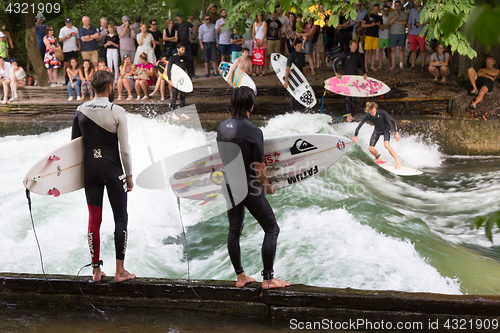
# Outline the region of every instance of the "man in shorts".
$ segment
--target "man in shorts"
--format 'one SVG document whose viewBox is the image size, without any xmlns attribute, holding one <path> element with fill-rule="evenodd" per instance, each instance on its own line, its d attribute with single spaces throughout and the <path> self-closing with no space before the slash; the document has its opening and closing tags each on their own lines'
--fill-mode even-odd
<svg viewBox="0 0 500 333">
<path fill-rule="evenodd" d="M 265 69 L 269 71 L 270 57 L 272 53 L 280 53 L 280 47 L 281 43 L 280 39 L 282 34 L 281 33 L 281 22 L 277 18 L 276 12 L 272 12 L 269 19 L 266 21 L 268 30 L 267 31 L 267 46 L 265 62 Z"/>
<path fill-rule="evenodd" d="M 371 57 L 371 70 L 376 71 L 378 70 L 374 67 L 375 63 L 375 59 L 376 51 L 379 47 L 379 29 L 383 24 L 382 17 L 378 14 L 379 8 L 379 4 L 373 4 L 371 13 L 366 15 L 363 19 L 361 26 L 362 28 L 366 29 L 365 46 L 365 69 L 368 70 L 368 62 Z"/>
<path fill-rule="evenodd" d="M 99 33 L 96 28 L 90 25 L 90 19 L 88 16 L 84 16 L 82 19 L 83 26 L 79 30 L 79 34 L 81 41 L 81 51 L 82 59 L 89 59 L 95 68 L 97 68 L 98 62 L 98 47 L 97 40 L 99 37 Z"/>
<path fill-rule="evenodd" d="M 232 46 L 230 37 L 231 35 L 231 30 L 228 24 L 226 23 L 227 13 L 225 9 L 221 9 L 221 18 L 217 20 L 215 26 L 216 34 L 218 35 L 219 45 L 219 49 L 221 57 L 222 62 L 230 61 L 231 51 Z"/>
<path fill-rule="evenodd" d="M 496 62 L 495 58 L 491 57 L 487 57 L 486 62 L 486 68 L 482 68 L 476 73 L 473 67 L 468 69 L 468 76 L 473 88 L 472 89 L 471 93 L 478 95 L 474 101 L 469 107 L 475 109 L 478 103 L 482 101 L 486 93 L 492 91 L 495 79 L 499 76 L 500 71 L 493 67 Z"/>
<path fill-rule="evenodd" d="M 64 66 L 64 72 L 66 72 L 65 70 L 68 66 L 69 59 L 74 58 L 78 59 L 78 53 L 80 50 L 80 41 L 79 32 L 77 28 L 72 25 L 72 21 L 70 17 L 65 17 L 65 27 L 61 28 L 59 35 L 59 42 L 63 44 Z"/>
<path fill-rule="evenodd" d="M 379 31 L 379 64 L 378 69 L 381 69 L 383 60 L 384 52 L 384 48 L 385 48 L 388 60 L 389 67 L 392 62 L 392 56 L 390 46 L 390 25 L 388 24 L 389 16 L 391 8 L 384 4 L 382 10 L 382 14 L 383 25 L 380 26 Z"/>
<path fill-rule="evenodd" d="M 425 25 L 420 23 L 420 14 L 423 7 L 421 1 L 416 1 L 415 6 L 410 12 L 408 21 L 409 29 L 409 46 L 411 54 L 411 69 L 413 70 L 415 67 L 416 56 L 417 44 L 420 49 L 421 63 L 421 72 L 425 72 L 426 51 L 426 47 L 425 43 L 426 35 L 420 37 L 420 34 L 423 29 Z"/>
<path fill-rule="evenodd" d="M 214 76 L 218 76 L 216 61 L 217 61 L 217 55 L 218 37 L 215 30 L 215 25 L 211 23 L 210 19 L 210 15 L 206 14 L 204 18 L 204 24 L 199 27 L 198 34 L 198 39 L 199 41 L 205 68 L 206 72 L 206 77 L 210 77 L 209 66 L 208 64 L 211 60 L 214 73 Z"/>
<path fill-rule="evenodd" d="M 404 69 L 403 63 L 404 57 L 404 51 L 406 36 L 405 28 L 408 21 L 408 14 L 403 11 L 402 8 L 401 1 L 397 0 L 395 3 L 395 12 L 391 13 L 389 16 L 388 24 L 391 25 L 390 30 L 390 42 L 392 57 L 392 65 L 390 68 L 391 70 L 395 68 L 396 50 L 399 46 L 399 55 L 400 63 L 399 65 L 400 69 Z"/>
</svg>

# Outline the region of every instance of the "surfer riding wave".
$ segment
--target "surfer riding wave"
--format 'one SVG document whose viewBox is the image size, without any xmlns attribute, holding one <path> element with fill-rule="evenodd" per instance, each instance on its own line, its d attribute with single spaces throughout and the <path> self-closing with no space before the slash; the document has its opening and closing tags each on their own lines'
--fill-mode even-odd
<svg viewBox="0 0 500 333">
<path fill-rule="evenodd" d="M 369 150 L 375 157 L 375 161 L 377 164 L 380 160 L 380 154 L 376 151 L 375 146 L 381 135 L 384 135 L 384 146 L 389 152 L 394 159 L 396 164 L 395 169 L 401 169 L 401 163 L 397 158 L 396 154 L 389 141 L 390 139 L 390 127 L 388 120 L 393 123 L 395 130 L 395 135 L 396 141 L 399 141 L 400 137 L 396 120 L 384 110 L 378 108 L 378 104 L 373 102 L 367 102 L 365 109 L 366 114 L 365 115 L 360 122 L 355 131 L 353 142 L 357 141 L 358 132 L 362 126 L 367 120 L 373 123 L 374 127 L 375 127 L 369 143 Z"/>
</svg>

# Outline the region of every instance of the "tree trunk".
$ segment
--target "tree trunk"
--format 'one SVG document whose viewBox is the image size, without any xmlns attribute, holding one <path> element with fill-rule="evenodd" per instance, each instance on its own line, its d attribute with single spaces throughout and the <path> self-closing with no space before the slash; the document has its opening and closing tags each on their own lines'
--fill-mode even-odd
<svg viewBox="0 0 500 333">
<path fill-rule="evenodd" d="M 28 56 L 38 77 L 38 86 L 44 87 L 49 85 L 48 80 L 47 70 L 41 57 L 38 49 L 38 45 L 37 41 L 35 23 L 35 18 L 34 14 L 29 10 L 24 16 L 25 20 L 26 30 L 26 37 L 25 42 Z M 28 3 L 28 8 L 32 8 L 31 7 L 33 0 L 27 0 L 26 3 Z"/>
</svg>

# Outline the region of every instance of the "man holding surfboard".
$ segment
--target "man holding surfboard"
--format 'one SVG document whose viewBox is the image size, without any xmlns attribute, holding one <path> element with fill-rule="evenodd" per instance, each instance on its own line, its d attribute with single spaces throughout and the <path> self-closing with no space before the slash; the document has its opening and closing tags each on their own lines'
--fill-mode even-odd
<svg viewBox="0 0 500 333">
<path fill-rule="evenodd" d="M 175 104 L 178 94 L 180 98 L 180 106 L 181 108 L 185 106 L 185 99 L 186 95 L 185 92 L 178 90 L 174 85 L 171 72 L 174 64 L 178 65 L 181 69 L 187 72 L 187 68 L 188 60 L 185 53 L 185 45 L 180 42 L 177 45 L 177 53 L 175 54 L 169 59 L 168 64 L 167 73 L 167 77 L 170 78 L 169 85 L 172 87 L 171 104 L 170 106 L 172 110 L 175 109 Z"/>
<path fill-rule="evenodd" d="M 127 205 L 127 193 L 133 189 L 131 157 L 128 139 L 126 114 L 124 108 L 112 103 L 114 78 L 112 74 L 106 71 L 97 71 L 92 76 L 91 83 L 96 95 L 93 100 L 78 106 L 73 122 L 72 133 L 72 140 L 82 136 L 84 145 L 84 188 L 89 211 L 88 241 L 91 254 L 93 271 L 93 281 L 98 283 L 105 274 L 101 271 L 100 267 L 103 263 L 99 256 L 100 252 L 100 227 L 102 220 L 102 213 L 104 186 L 106 188 L 112 209 L 115 222 L 115 233 L 116 267 L 115 281 L 120 282 L 137 277 L 124 269 L 124 259 L 127 242 L 127 226 L 128 222 Z M 123 173 L 122 164 L 125 170 Z"/>
<path fill-rule="evenodd" d="M 257 220 L 265 233 L 262 249 L 262 257 L 264 268 L 262 272 L 263 278 L 262 289 L 287 287 L 291 283 L 274 278 L 273 268 L 279 231 L 279 227 L 272 209 L 264 194 L 274 194 L 273 188 L 268 181 L 266 166 L 264 160 L 264 143 L 262 131 L 257 127 L 249 122 L 248 118 L 254 107 L 255 95 L 251 88 L 244 86 L 234 89 L 231 101 L 232 117 L 222 122 L 218 128 L 217 137 L 220 157 L 225 169 L 223 191 L 228 208 L 227 214 L 229 222 L 228 245 L 228 250 L 231 261 L 237 275 L 236 287 L 242 287 L 257 280 L 245 274 L 241 261 L 240 240 L 246 207 Z M 242 156 L 246 180 L 241 183 L 229 181 L 227 179 L 242 179 L 241 168 L 232 168 L 231 164 L 238 156 Z M 236 196 L 242 192 L 247 194 L 238 202 Z"/>
<path fill-rule="evenodd" d="M 369 143 L 369 150 L 375 157 L 375 162 L 380 163 L 380 154 L 376 151 L 375 146 L 380 136 L 384 134 L 384 145 L 394 159 L 396 164 L 395 168 L 400 169 L 402 165 L 397 158 L 395 151 L 390 145 L 390 127 L 388 120 L 393 123 L 395 130 L 395 135 L 396 141 L 399 141 L 400 137 L 395 119 L 384 110 L 378 108 L 378 104 L 373 102 L 367 102 L 365 110 L 366 114 L 360 122 L 355 131 L 355 135 L 352 141 L 356 143 L 359 130 L 367 120 L 373 123 L 375 127 Z"/>
<path fill-rule="evenodd" d="M 293 44 L 294 51 L 288 56 L 284 82 L 284 88 L 287 89 L 289 85 L 288 78 L 289 80 L 290 71 L 292 64 L 295 64 L 297 68 L 301 71 L 304 76 L 306 76 L 307 69 L 306 68 L 305 54 L 301 52 L 302 50 L 302 40 L 296 39 Z M 293 94 L 290 98 L 290 111 L 292 112 L 300 108 L 300 104 L 296 100 Z"/>
</svg>

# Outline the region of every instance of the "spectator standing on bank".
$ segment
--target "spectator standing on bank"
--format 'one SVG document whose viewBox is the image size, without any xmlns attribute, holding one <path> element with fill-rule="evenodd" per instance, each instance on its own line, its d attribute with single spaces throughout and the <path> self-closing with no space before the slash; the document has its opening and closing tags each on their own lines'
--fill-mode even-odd
<svg viewBox="0 0 500 333">
<path fill-rule="evenodd" d="M 0 58 L 0 84 L 2 85 L 3 89 L 4 96 L 2 101 L 1 104 L 6 104 L 8 100 L 8 94 L 9 88 L 8 88 L 10 84 L 9 72 L 11 68 L 11 63 L 7 62 L 2 58 Z"/>
<path fill-rule="evenodd" d="M 88 16 L 84 16 L 82 19 L 83 26 L 79 29 L 79 33 L 81 41 L 81 54 L 83 59 L 89 59 L 95 68 L 97 67 L 98 59 L 98 47 L 97 40 L 100 36 L 96 28 L 90 25 L 90 19 Z"/>
<path fill-rule="evenodd" d="M 255 23 L 254 21 L 252 30 L 254 43 L 254 49 L 264 49 L 264 58 L 265 56 L 265 52 L 267 48 L 267 38 L 266 40 L 267 32 L 267 24 L 264 20 L 264 14 L 265 13 L 261 12 L 256 15 Z M 254 69 L 254 75 L 262 76 L 266 76 L 266 67 L 264 66 L 255 65 Z"/>
<path fill-rule="evenodd" d="M 44 38 L 44 42 L 46 49 L 44 59 L 45 67 L 47 68 L 49 83 L 50 86 L 57 86 L 57 68 L 59 68 L 61 64 L 55 55 L 55 51 L 60 51 L 62 52 L 61 48 L 57 42 L 56 38 L 54 36 L 54 28 L 51 26 L 47 26 L 46 31 L 46 35 Z"/>
<path fill-rule="evenodd" d="M 0 22 L 0 32 L 2 32 L 5 36 L 5 41 L 7 41 L 10 47 L 10 49 L 14 49 L 14 45 L 9 31 L 6 30 L 6 26 L 5 22 L 1 21 Z"/>
<path fill-rule="evenodd" d="M 364 18 L 368 13 L 366 9 L 363 8 L 363 3 L 361 0 L 357 2 L 356 7 L 356 17 L 353 19 L 351 18 L 350 24 L 352 28 L 352 39 L 358 42 L 359 44 L 359 48 L 360 50 L 364 50 L 363 46 L 364 40 L 365 42 L 366 30 L 361 27 L 361 23 Z"/>
<path fill-rule="evenodd" d="M 326 56 L 325 45 L 326 45 L 325 41 L 324 36 L 326 37 L 327 27 L 328 18 L 320 18 L 325 24 L 322 29 L 321 26 L 316 26 L 319 32 L 315 36 L 317 36 L 317 40 L 314 46 L 315 55 L 316 61 L 316 68 L 318 69 L 325 65 L 326 65 Z M 320 4 L 318 7 L 319 11 L 323 15 L 325 15 L 324 5 Z"/>
<path fill-rule="evenodd" d="M 140 33 L 136 37 L 137 42 L 139 46 L 137 47 L 134 62 L 135 65 L 139 65 L 140 61 L 139 55 L 146 54 L 147 56 L 147 60 L 151 62 L 156 63 L 156 59 L 154 51 L 154 47 L 155 45 L 153 37 L 150 33 L 147 32 L 147 26 L 144 22 L 140 26 Z"/>
<path fill-rule="evenodd" d="M 378 14 L 379 10 L 379 4 L 373 4 L 371 13 L 366 15 L 363 20 L 361 26 L 362 28 L 366 29 L 365 46 L 365 62 L 366 70 L 368 70 L 368 63 L 371 58 L 371 71 L 378 71 L 375 67 L 375 56 L 376 52 L 379 47 L 379 29 L 382 27 L 383 30 L 383 21 L 382 17 Z"/>
<path fill-rule="evenodd" d="M 193 74 L 192 78 L 197 78 L 196 73 L 195 75 L 196 70 L 197 60 L 199 50 L 198 31 L 200 23 L 199 21 L 195 19 L 195 15 L 196 14 L 192 13 L 189 16 L 189 23 L 191 23 L 193 27 L 191 28 L 190 29 L 189 33 L 192 52 L 192 62 Z"/>
<path fill-rule="evenodd" d="M 136 15 L 134 21 L 134 25 L 133 23 L 132 28 L 136 34 L 136 35 L 140 33 L 141 31 L 140 27 L 141 25 L 142 19 L 140 15 Z"/>
<path fill-rule="evenodd" d="M 314 25 L 314 20 L 311 16 L 308 20 L 308 21 L 304 27 L 305 32 L 301 34 L 300 33 L 296 33 L 298 37 L 303 37 L 305 40 L 305 50 L 311 70 L 312 76 L 315 76 L 316 74 L 314 70 L 313 47 L 313 39 L 318 27 Z"/>
<path fill-rule="evenodd" d="M 277 18 L 277 12 L 271 12 L 269 18 L 266 22 L 267 26 L 267 46 L 265 62 L 265 67 L 264 71 L 266 72 L 269 68 L 270 61 L 270 57 L 272 53 L 280 53 L 282 33 L 282 27 L 281 22 Z"/>
<path fill-rule="evenodd" d="M 194 74 L 193 61 L 192 54 L 191 41 L 192 37 L 190 36 L 190 32 L 193 28 L 193 25 L 188 21 L 184 22 L 182 13 L 178 12 L 176 16 L 177 21 L 173 27 L 177 30 L 178 36 L 178 42 L 182 43 L 185 46 L 184 55 L 187 59 L 187 72 L 190 77 L 193 78 Z"/>
<path fill-rule="evenodd" d="M 231 39 L 230 41 L 231 30 L 228 24 L 224 24 L 227 17 L 227 13 L 225 9 L 221 9 L 221 18 L 217 20 L 215 27 L 219 42 L 219 49 L 221 57 L 221 61 L 225 63 L 225 61 L 230 59 L 231 51 Z"/>
<path fill-rule="evenodd" d="M 206 72 L 206 77 L 210 77 L 209 66 L 209 61 L 213 62 L 212 63 L 212 67 L 214 72 L 214 76 L 218 76 L 216 63 L 217 59 L 217 53 L 218 37 L 215 30 L 215 25 L 211 23 L 210 19 L 210 15 L 206 14 L 204 18 L 205 23 L 199 27 L 198 37 L 199 41 L 205 68 Z"/>
<path fill-rule="evenodd" d="M 387 51 L 388 65 L 392 64 L 392 54 L 390 46 L 390 26 L 388 23 L 390 11 L 391 8 L 384 4 L 382 11 L 382 17 L 383 23 L 379 30 L 379 64 L 378 69 L 382 68 L 382 65 L 384 53 L 384 47 Z"/>
<path fill-rule="evenodd" d="M 425 72 L 426 50 L 426 42 L 425 44 L 426 35 L 421 37 L 420 34 L 423 29 L 425 25 L 420 23 L 420 14 L 423 7 L 421 1 L 416 1 L 414 8 L 411 9 L 408 20 L 409 30 L 408 39 L 409 37 L 409 46 L 411 54 L 411 69 L 415 69 L 416 55 L 417 44 L 420 49 L 421 63 L 421 72 Z"/>
<path fill-rule="evenodd" d="M 352 27 L 350 23 L 351 22 L 349 17 L 345 18 L 346 9 L 342 9 L 341 12 L 339 16 L 339 24 L 337 27 L 338 30 L 337 35 L 337 39 L 340 45 L 341 51 L 345 52 L 349 50 L 349 44 L 351 39 L 352 41 Z"/>
<path fill-rule="evenodd" d="M 163 34 L 164 46 L 162 54 L 163 55 L 167 56 L 167 58 L 176 53 L 176 44 L 178 40 L 178 33 L 176 29 L 175 28 L 174 22 L 172 19 L 168 19 L 167 22 L 167 27 L 164 31 Z"/>
<path fill-rule="evenodd" d="M 150 22 L 150 29 L 146 31 L 151 34 L 153 37 L 154 43 L 155 45 L 154 50 L 156 59 L 160 59 L 161 57 L 161 49 L 162 33 L 157 28 L 158 22 L 154 19 L 153 18 Z"/>
<path fill-rule="evenodd" d="M 38 13 L 36 16 L 36 30 L 37 42 L 40 55 L 43 60 L 45 56 L 45 54 L 46 48 L 43 40 L 46 34 L 46 28 L 47 26 L 43 23 L 45 20 L 45 18 L 42 13 Z"/>
<path fill-rule="evenodd" d="M 6 62 L 8 59 L 8 46 L 9 48 L 8 42 L 4 39 L 6 39 L 5 34 L 2 32 L 0 32 L 0 58 L 4 59 Z"/>
<path fill-rule="evenodd" d="M 290 54 L 294 51 L 294 47 L 293 45 L 296 38 L 295 34 L 296 28 L 296 18 L 294 13 L 290 11 L 289 16 L 289 24 L 287 25 L 285 34 L 286 34 L 288 53 Z"/>
<path fill-rule="evenodd" d="M 279 5 L 275 5 L 275 11 L 277 15 L 277 19 L 281 22 L 281 27 L 280 48 L 280 53 L 284 55 L 285 56 L 287 39 L 286 34 L 287 27 L 290 22 L 289 16 L 288 18 L 287 15 L 283 15 L 283 14 Z"/>
<path fill-rule="evenodd" d="M 213 4 L 215 3 L 210 3 L 209 7 L 207 8 L 206 13 L 207 14 L 210 16 L 210 20 L 211 24 L 215 25 L 218 19 L 220 18 L 218 13 L 217 12 L 217 5 Z"/>
<path fill-rule="evenodd" d="M 61 28 L 59 35 L 59 42 L 63 44 L 62 50 L 64 55 L 64 68 L 65 70 L 68 66 L 69 59 L 74 58 L 78 58 L 78 53 L 80 50 L 80 41 L 79 32 L 77 28 L 72 25 L 72 21 L 70 17 L 65 17 L 65 27 Z"/>
<path fill-rule="evenodd" d="M 390 32 L 390 42 L 392 57 L 392 65 L 390 68 L 391 70 L 395 68 L 396 50 L 399 46 L 399 55 L 400 63 L 399 65 L 400 69 L 404 69 L 403 61 L 404 59 L 404 51 L 406 36 L 405 28 L 408 21 L 408 14 L 402 11 L 401 1 L 397 0 L 395 3 L 395 12 L 391 13 L 389 16 L 388 24 L 391 25 Z M 425 47 L 423 51 L 425 53 Z"/>
<path fill-rule="evenodd" d="M 120 41 L 120 52 L 121 60 L 123 61 L 126 54 L 132 59 L 136 58 L 135 57 L 135 52 L 136 48 L 135 44 L 136 32 L 132 29 L 132 25 L 128 16 L 122 16 L 122 25 L 117 28 L 117 33 L 119 37 Z"/>
<path fill-rule="evenodd" d="M 107 50 L 104 46 L 104 40 L 108 33 L 108 21 L 106 17 L 102 17 L 100 20 L 100 27 L 96 30 L 98 30 L 99 36 L 96 40 L 98 42 L 99 52 L 99 58 L 104 58 L 107 64 Z"/>
<path fill-rule="evenodd" d="M 246 23 L 247 27 L 243 35 L 244 43 L 243 42 L 243 47 L 245 47 L 250 50 L 249 51 L 249 56 L 251 57 L 253 53 L 252 54 L 253 48 L 253 39 L 252 35 L 253 27 L 254 20 L 250 18 L 250 16 L 248 12 L 246 12 Z"/>
<path fill-rule="evenodd" d="M 118 81 L 119 73 L 119 54 L 118 50 L 120 45 L 119 44 L 119 38 L 114 25 L 110 24 L 108 27 L 108 35 L 104 39 L 104 46 L 107 51 L 107 64 L 110 69 L 114 71 L 115 85 Z"/>
<path fill-rule="evenodd" d="M 238 29 L 234 28 L 233 32 L 230 36 L 230 40 L 232 44 L 231 47 L 231 62 L 234 63 L 236 59 L 240 57 L 242 54 L 242 46 L 244 42 L 244 40 L 242 36 L 238 36 L 237 34 L 237 30 Z"/>
</svg>

